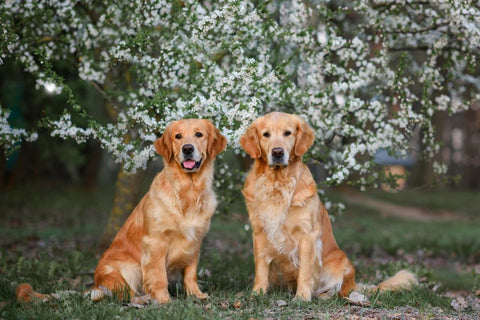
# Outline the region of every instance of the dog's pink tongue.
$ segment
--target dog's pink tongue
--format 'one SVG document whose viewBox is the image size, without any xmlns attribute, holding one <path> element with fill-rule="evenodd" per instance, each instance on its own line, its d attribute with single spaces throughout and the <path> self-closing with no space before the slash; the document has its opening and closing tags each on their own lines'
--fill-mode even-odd
<svg viewBox="0 0 480 320">
<path fill-rule="evenodd" d="M 194 167 L 196 163 L 196 162 L 192 160 L 188 160 L 183 162 L 183 166 L 188 169 L 190 169 L 194 168 Z"/>
</svg>

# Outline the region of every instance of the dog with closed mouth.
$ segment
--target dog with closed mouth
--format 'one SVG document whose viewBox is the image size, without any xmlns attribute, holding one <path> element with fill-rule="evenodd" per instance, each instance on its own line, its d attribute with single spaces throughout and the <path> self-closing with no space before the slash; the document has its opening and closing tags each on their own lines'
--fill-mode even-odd
<svg viewBox="0 0 480 320">
<path fill-rule="evenodd" d="M 334 237 L 328 213 L 318 197 L 316 184 L 308 168 L 302 161 L 302 157 L 314 142 L 314 132 L 303 119 L 298 116 L 279 112 L 273 112 L 255 120 L 240 139 L 240 146 L 255 160 L 246 178 L 243 191 L 253 232 L 253 243 L 255 268 L 254 293 L 265 293 L 271 285 L 279 285 L 296 290 L 296 297 L 309 301 L 312 296 L 328 297 L 336 294 L 347 297 L 351 291 L 358 288 L 355 281 L 355 269 L 346 255 L 338 246 Z M 403 271 L 375 288 L 392 290 L 409 287 L 416 281 L 411 273 Z"/>
</svg>

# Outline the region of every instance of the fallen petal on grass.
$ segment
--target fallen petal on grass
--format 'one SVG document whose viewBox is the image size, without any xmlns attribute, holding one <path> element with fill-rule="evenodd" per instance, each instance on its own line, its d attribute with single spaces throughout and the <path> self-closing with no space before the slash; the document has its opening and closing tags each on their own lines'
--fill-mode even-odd
<svg viewBox="0 0 480 320">
<path fill-rule="evenodd" d="M 469 295 L 471 296 L 468 296 L 466 300 L 467 300 L 468 305 L 472 310 L 476 311 L 480 311 L 480 299 L 473 295 Z"/>
<path fill-rule="evenodd" d="M 459 312 L 464 311 L 468 306 L 468 304 L 466 300 L 462 297 L 459 297 L 452 300 L 451 305 L 453 308 L 455 310 Z"/>
<path fill-rule="evenodd" d="M 366 306 L 371 305 L 367 296 L 358 292 L 352 291 L 349 296 L 350 297 L 346 298 L 347 301 L 353 304 L 364 306 Z"/>
<path fill-rule="evenodd" d="M 277 300 L 276 303 L 277 306 L 280 307 L 284 307 L 288 305 L 286 301 L 284 300 Z"/>
</svg>

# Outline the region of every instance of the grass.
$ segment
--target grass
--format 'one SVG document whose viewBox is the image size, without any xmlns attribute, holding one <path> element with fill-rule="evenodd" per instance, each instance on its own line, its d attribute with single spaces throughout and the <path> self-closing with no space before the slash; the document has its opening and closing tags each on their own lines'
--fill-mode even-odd
<svg viewBox="0 0 480 320">
<path fill-rule="evenodd" d="M 470 291 L 479 289 L 480 279 L 467 266 L 480 263 L 479 226 L 463 222 L 440 222 L 422 223 L 394 218 L 384 218 L 371 209 L 359 206 L 349 206 L 345 214 L 337 217 L 333 227 L 338 242 L 356 265 L 359 282 L 375 283 L 401 269 L 407 267 L 419 275 L 423 280 L 420 286 L 409 292 L 377 294 L 371 296 L 371 307 L 352 305 L 337 297 L 326 300 L 316 299 L 309 303 L 294 300 L 291 293 L 275 290 L 264 296 L 252 297 L 251 292 L 254 271 L 251 236 L 246 214 L 242 212 L 231 212 L 214 216 L 211 229 L 204 242 L 199 268 L 199 284 L 212 298 L 203 302 L 186 297 L 182 287 L 174 284 L 169 287 L 174 300 L 166 306 L 150 305 L 140 310 L 112 297 L 96 304 L 79 294 L 92 285 L 94 269 L 98 260 L 94 247 L 96 238 L 100 235 L 111 201 L 106 195 L 109 191 L 98 190 L 92 194 L 72 189 L 42 191 L 29 187 L 0 195 L 1 226 L 0 279 L 0 319 L 81 319 L 104 318 L 139 319 L 211 319 L 316 318 L 323 319 L 344 318 L 349 316 L 387 318 L 400 314 L 420 318 L 438 317 L 438 310 L 443 310 L 442 316 L 456 315 L 443 291 L 457 289 Z M 44 303 L 20 304 L 14 301 L 16 284 L 28 282 L 39 292 L 48 293 L 74 289 L 77 293 Z M 461 315 L 467 318 L 476 316 L 472 311 Z M 288 304 L 283 307 L 277 306 L 280 299 Z M 29 201 L 24 201 L 26 193 L 33 194 Z M 432 289 L 439 284 L 443 285 L 441 290 Z"/>
<path fill-rule="evenodd" d="M 52 237 L 59 239 L 71 239 L 83 235 L 100 235 L 107 220 L 107 216 L 113 201 L 113 194 L 114 190 L 112 186 L 105 186 L 92 192 L 87 192 L 81 189 L 43 186 L 27 185 L 0 194 L 0 210 L 1 214 L 0 233 L 4 241 L 14 242 L 30 236 L 46 239 Z M 68 228 L 66 233 L 64 227 Z"/>
<path fill-rule="evenodd" d="M 480 264 L 480 226 L 472 212 L 480 212 L 480 204 L 476 207 L 478 201 L 471 203 L 470 211 L 466 212 L 461 209 L 455 210 L 462 218 L 458 220 L 422 222 L 382 216 L 376 211 L 362 205 L 350 205 L 346 213 L 335 220 L 334 227 L 336 238 L 342 248 L 346 249 L 352 259 L 359 258 L 357 269 L 366 274 L 373 274 L 379 267 L 375 260 L 382 262 L 386 259 L 394 264 L 394 269 L 407 268 L 414 271 L 421 276 L 427 277 L 430 283 L 439 285 L 445 290 L 461 290 L 469 292 L 480 288 L 479 281 L 480 275 L 475 273 L 471 267 Z M 424 194 L 402 193 L 386 193 L 376 192 L 375 197 L 383 199 L 397 199 L 393 202 L 403 205 L 413 205 L 423 203 L 425 209 L 438 210 L 436 200 L 448 196 L 450 209 L 455 208 L 455 203 L 462 208 L 464 199 L 470 196 L 455 192 L 449 193 L 432 191 Z M 338 201 L 342 201 L 342 195 L 336 194 L 331 197 Z M 391 274 L 395 270 L 390 269 L 387 274 Z M 436 203 L 430 207 L 428 203 Z M 415 197 L 422 200 L 414 200 Z"/>
<path fill-rule="evenodd" d="M 405 220 L 393 217 L 383 217 L 371 209 L 352 205 L 345 215 L 337 218 L 336 230 L 338 230 L 337 240 L 345 246 L 352 246 L 354 251 L 363 254 L 371 255 L 375 249 L 382 249 L 393 255 L 401 248 L 403 251 L 412 252 L 422 250 L 431 255 L 448 257 L 465 261 L 470 261 L 480 262 L 480 224 L 463 221 L 420 222 L 415 220 Z"/>
</svg>

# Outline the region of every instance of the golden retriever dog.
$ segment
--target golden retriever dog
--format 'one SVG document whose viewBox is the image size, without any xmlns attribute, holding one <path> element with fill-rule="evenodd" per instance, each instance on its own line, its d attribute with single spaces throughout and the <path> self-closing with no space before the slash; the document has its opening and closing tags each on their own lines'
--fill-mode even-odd
<svg viewBox="0 0 480 320">
<path fill-rule="evenodd" d="M 168 283 L 169 277 L 179 271 L 183 273 L 183 284 L 187 294 L 202 299 L 207 298 L 206 294 L 202 293 L 197 283 L 197 268 L 202 240 L 209 228 L 211 219 L 217 204 L 216 197 L 212 189 L 214 158 L 226 148 L 226 139 L 210 121 L 202 119 L 185 119 L 170 123 L 161 137 L 155 141 L 156 152 L 164 158 L 164 168 L 154 179 L 148 192 L 143 198 L 121 228 L 110 246 L 100 259 L 94 274 L 95 288 L 92 292 L 92 298 L 97 299 L 104 294 L 105 289 L 115 292 L 128 288 L 131 296 L 147 294 L 160 303 L 169 302 Z"/>
<path fill-rule="evenodd" d="M 303 156 L 314 142 L 314 132 L 303 119 L 295 115 L 278 112 L 273 112 L 255 120 L 240 139 L 241 146 L 254 160 L 253 166 L 247 175 L 243 191 L 253 232 L 253 239 L 255 270 L 253 293 L 266 293 L 270 285 L 285 286 L 292 289 L 296 288 L 296 297 L 310 301 L 312 296 L 328 297 L 337 294 L 347 298 L 349 293 L 356 288 L 354 267 L 346 255 L 338 246 L 334 237 L 329 216 L 318 195 L 316 184 L 308 168 L 302 161 Z M 415 280 L 409 272 L 404 271 L 376 287 L 382 289 L 394 289 L 408 286 Z"/>
<path fill-rule="evenodd" d="M 151 298 L 160 303 L 167 303 L 170 299 L 168 288 L 169 277 L 183 271 L 183 283 L 187 294 L 202 299 L 209 297 L 200 290 L 197 281 L 197 268 L 202 240 L 209 228 L 211 219 L 217 204 L 216 197 L 212 189 L 213 171 L 213 162 L 217 155 L 226 148 L 226 139 L 210 121 L 202 119 L 185 119 L 170 123 L 166 128 L 164 134 L 154 142 L 156 150 L 164 159 L 164 168 L 154 179 L 149 190 L 131 214 L 118 232 L 110 246 L 101 257 L 94 274 L 95 287 L 87 292 L 93 300 L 99 300 L 113 293 L 123 298 L 126 293 L 133 297 L 143 295 L 140 301 L 144 302 Z M 27 302 L 35 299 L 48 300 L 55 295 L 45 295 L 35 292 L 29 284 L 20 284 L 17 289 L 17 300 Z"/>
</svg>

